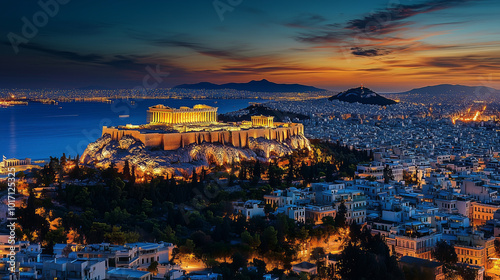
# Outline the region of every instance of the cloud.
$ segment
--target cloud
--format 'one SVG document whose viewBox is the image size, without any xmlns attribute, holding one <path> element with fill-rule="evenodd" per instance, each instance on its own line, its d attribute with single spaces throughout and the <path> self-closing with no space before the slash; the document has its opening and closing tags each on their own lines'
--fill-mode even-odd
<svg viewBox="0 0 500 280">
<path fill-rule="evenodd" d="M 33 43 L 29 43 L 22 46 L 23 49 L 34 51 L 55 57 L 57 62 L 62 61 L 62 62 L 67 61 L 75 62 L 81 65 L 96 66 L 108 66 L 122 71 L 130 71 L 138 73 L 141 75 L 146 72 L 145 68 L 148 66 L 160 64 L 174 68 L 178 68 L 168 64 L 166 58 L 162 58 L 162 60 L 157 59 L 154 55 L 118 55 L 106 56 L 98 54 L 81 54 L 77 52 L 69 51 L 63 51 L 56 49 Z M 5 42 L 1 42 L 2 45 L 10 46 L 10 43 L 3 41 Z"/>
<path fill-rule="evenodd" d="M 405 5 L 401 4 L 381 10 L 378 11 L 359 19 L 355 19 L 351 20 L 347 23 L 346 28 L 364 32 L 384 34 L 394 31 L 397 27 L 402 25 L 395 22 L 404 20 L 417 15 L 436 11 L 454 7 L 469 2 L 473 2 L 470 0 L 432 0 L 417 4 Z"/>
<path fill-rule="evenodd" d="M 47 54 L 66 59 L 75 61 L 84 62 L 96 62 L 102 60 L 103 58 L 101 55 L 93 54 L 82 55 L 75 52 L 67 51 L 62 51 L 45 47 L 44 46 L 32 43 L 22 45 L 22 48 L 25 49 L 41 52 Z M 2 44 L 8 46 L 12 45 L 8 42 L 3 41 Z"/>
<path fill-rule="evenodd" d="M 414 37 L 410 38 L 405 38 L 405 36 L 411 29 L 414 22 L 408 20 L 416 15 L 434 12 L 478 1 L 466 0 L 443 0 L 433 1 L 427 0 L 423 2 L 415 4 L 400 4 L 389 6 L 384 9 L 378 10 L 362 17 L 349 20 L 339 26 L 339 25 L 325 23 L 323 18 L 318 15 L 302 15 L 297 17 L 285 24 L 285 26 L 300 29 L 294 38 L 300 42 L 317 45 L 323 45 L 328 48 L 334 48 L 343 50 L 348 49 L 352 55 L 356 56 L 373 57 L 382 56 L 401 51 L 406 51 L 423 47 L 422 43 L 418 42 L 418 38 Z M 445 25 L 459 24 L 459 22 L 456 21 L 447 23 L 446 22 L 429 25 L 423 29 Z M 434 47 L 426 44 L 426 48 L 432 49 Z M 379 47 L 384 45 L 384 49 Z"/>
<path fill-rule="evenodd" d="M 351 47 L 351 52 L 353 55 L 360 56 L 364 56 L 369 57 L 386 55 L 386 54 L 390 53 L 389 51 L 377 49 L 378 48 L 369 49 L 365 49 L 358 47 L 353 47 L 352 49 Z"/>
<path fill-rule="evenodd" d="M 168 39 L 158 39 L 153 41 L 153 45 L 159 46 L 163 46 L 182 47 L 190 49 L 200 54 L 208 56 L 217 58 L 232 59 L 245 59 L 246 57 L 240 53 L 245 52 L 245 49 L 236 47 L 232 48 L 215 48 L 199 43 L 191 42 L 186 40 Z"/>
</svg>

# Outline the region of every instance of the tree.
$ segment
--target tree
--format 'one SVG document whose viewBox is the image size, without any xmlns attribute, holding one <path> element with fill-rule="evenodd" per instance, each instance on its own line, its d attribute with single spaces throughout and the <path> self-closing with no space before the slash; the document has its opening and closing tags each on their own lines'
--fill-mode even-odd
<svg viewBox="0 0 500 280">
<path fill-rule="evenodd" d="M 241 235 L 242 243 L 247 244 L 250 248 L 255 249 L 260 246 L 261 243 L 260 239 L 260 235 L 259 235 L 256 233 L 252 238 L 252 236 L 248 231 L 244 231 Z"/>
<path fill-rule="evenodd" d="M 79 165 L 79 155 L 77 155 L 76 159 L 74 161 L 75 165 L 71 172 L 69 174 L 72 179 L 79 179 L 81 175 L 81 171 Z"/>
<path fill-rule="evenodd" d="M 273 226 L 268 226 L 264 231 L 262 235 L 260 249 L 261 247 L 262 252 L 265 252 L 274 250 L 278 243 L 277 232 Z"/>
<path fill-rule="evenodd" d="M 156 261 L 154 261 L 148 266 L 147 271 L 153 274 L 154 275 L 156 275 L 158 272 L 158 262 Z"/>
<path fill-rule="evenodd" d="M 122 245 L 126 243 L 127 241 L 127 237 L 125 233 L 121 231 L 121 227 L 115 226 L 113 226 L 111 232 L 106 233 L 104 234 L 104 238 L 110 242 L 112 244 Z"/>
<path fill-rule="evenodd" d="M 265 211 L 266 216 L 275 211 L 276 209 L 277 208 L 272 206 L 274 205 L 269 204 L 265 204 L 264 209 L 264 213 Z"/>
<path fill-rule="evenodd" d="M 124 164 L 123 171 L 123 178 L 126 180 L 130 181 L 131 177 L 131 172 L 129 164 L 129 161 L 127 160 L 126 159 Z"/>
<path fill-rule="evenodd" d="M 60 159 L 60 164 L 62 168 L 64 168 L 67 162 L 67 158 L 64 152 L 62 156 Z"/>
<path fill-rule="evenodd" d="M 286 182 L 288 186 L 292 184 L 294 177 L 294 170 L 295 172 L 294 164 L 294 160 L 293 156 L 290 156 L 289 159 L 288 172 L 286 178 Z"/>
<path fill-rule="evenodd" d="M 243 254 L 239 252 L 235 252 L 232 256 L 231 258 L 232 260 L 232 265 L 234 270 L 238 270 L 243 267 L 246 267 L 247 265 L 247 257 L 243 255 Z"/>
<path fill-rule="evenodd" d="M 443 240 L 438 242 L 437 243 L 433 252 L 432 251 L 432 256 L 438 261 L 442 263 L 447 265 L 451 265 L 457 263 L 458 261 L 458 257 L 455 250 L 453 245 L 448 244 L 446 241 Z"/>
<path fill-rule="evenodd" d="M 312 250 L 311 254 L 311 258 L 317 263 L 318 263 L 324 258 L 325 254 L 324 248 L 322 247 L 316 247 Z"/>
<path fill-rule="evenodd" d="M 45 252 L 50 255 L 53 251 L 53 246 L 58 243 L 66 243 L 67 239 L 66 238 L 66 234 L 64 228 L 60 227 L 55 230 L 49 231 L 45 236 L 46 248 Z"/>
<path fill-rule="evenodd" d="M 478 271 L 478 270 L 472 267 L 468 267 L 467 265 L 461 264 L 457 264 L 455 267 L 457 274 L 464 280 L 473 280 L 477 279 Z"/>
<path fill-rule="evenodd" d="M 398 266 L 396 257 L 390 255 L 389 249 L 383 240 L 379 235 L 374 237 L 370 234 L 365 236 L 367 238 L 366 242 L 361 242 L 361 245 L 357 245 L 350 242 L 348 244 L 341 253 L 337 264 L 338 276 L 342 279 L 352 280 L 357 279 L 391 279 L 395 280 L 404 279 L 404 274 Z"/>
<path fill-rule="evenodd" d="M 326 216 L 321 219 L 322 220 L 322 224 L 326 226 L 327 225 L 331 226 L 335 226 L 335 219 L 331 216 Z"/>
<path fill-rule="evenodd" d="M 134 183 L 135 185 L 136 179 L 135 164 L 134 166 L 133 164 L 131 171 L 131 176 L 130 181 L 133 185 Z"/>
<path fill-rule="evenodd" d="M 338 208 L 337 215 L 336 213 L 335 219 L 335 223 L 336 227 L 344 227 L 346 224 L 346 218 L 347 208 L 344 203 L 343 201 L 342 201 Z"/>
<path fill-rule="evenodd" d="M 257 184 L 260 181 L 261 177 L 261 165 L 259 160 L 256 160 L 256 162 L 253 169 L 252 176 L 252 182 L 253 184 Z"/>
<path fill-rule="evenodd" d="M 391 180 L 394 180 L 394 175 L 393 177 L 392 169 L 388 166 L 390 165 L 385 165 L 383 172 L 384 179 L 384 183 L 388 184 Z"/>
<path fill-rule="evenodd" d="M 498 256 L 500 253 L 500 241 L 499 239 L 495 239 L 494 243 L 494 247 L 497 254 Z"/>
<path fill-rule="evenodd" d="M 195 244 L 193 240 L 189 239 L 187 239 L 184 245 L 179 248 L 180 252 L 183 254 L 192 254 L 194 252 L 195 248 Z"/>
<path fill-rule="evenodd" d="M 281 182 L 281 179 L 283 171 L 280 167 L 278 167 L 276 163 L 270 163 L 269 166 L 268 171 L 269 185 L 274 188 L 274 187 L 278 186 Z"/>
</svg>

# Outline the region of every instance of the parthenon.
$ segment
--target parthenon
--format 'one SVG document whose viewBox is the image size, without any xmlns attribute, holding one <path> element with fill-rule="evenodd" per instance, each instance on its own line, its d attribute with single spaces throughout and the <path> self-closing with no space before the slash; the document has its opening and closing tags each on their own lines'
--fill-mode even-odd
<svg viewBox="0 0 500 280">
<path fill-rule="evenodd" d="M 211 123 L 217 122 L 217 107 L 213 107 L 205 105 L 196 105 L 192 108 L 187 107 L 173 108 L 168 107 L 160 104 L 155 106 L 149 107 L 147 114 L 147 119 L 148 123 L 153 124 L 181 125 L 184 124 Z"/>
<path fill-rule="evenodd" d="M 31 159 L 29 158 L 25 158 L 24 160 L 20 159 L 14 159 L 16 158 L 8 159 L 4 158 L 2 162 L 0 162 L 0 167 L 4 167 L 4 168 L 17 166 L 24 165 L 30 165 L 31 163 Z"/>
<path fill-rule="evenodd" d="M 265 116 L 261 115 L 259 116 L 251 116 L 252 124 L 254 126 L 273 127 L 274 127 L 274 122 L 273 124 L 274 117 L 272 116 Z"/>
</svg>

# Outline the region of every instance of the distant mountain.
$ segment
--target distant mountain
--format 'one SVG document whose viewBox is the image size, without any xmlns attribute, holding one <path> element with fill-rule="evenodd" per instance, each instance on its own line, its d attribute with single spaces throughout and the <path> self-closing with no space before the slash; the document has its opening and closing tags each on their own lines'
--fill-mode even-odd
<svg viewBox="0 0 500 280">
<path fill-rule="evenodd" d="M 274 116 L 274 122 L 285 122 L 288 120 L 292 120 L 296 119 L 301 120 L 309 119 L 309 117 L 305 115 L 289 112 L 282 111 L 274 109 L 268 107 L 264 104 L 254 104 L 242 109 L 236 111 L 218 115 L 218 119 L 225 122 L 236 122 L 245 120 L 250 121 L 252 116 L 264 115 L 267 116 Z"/>
<path fill-rule="evenodd" d="M 176 86 L 173 88 L 182 89 L 196 89 L 207 90 L 230 89 L 243 91 L 262 92 L 309 92 L 326 91 L 326 90 L 318 88 L 311 86 L 302 85 L 298 84 L 279 84 L 271 82 L 265 79 L 261 79 L 263 80 L 257 81 L 253 80 L 247 83 L 237 83 L 215 84 L 208 82 L 202 82 L 194 84 L 184 84 Z"/>
<path fill-rule="evenodd" d="M 371 90 L 365 87 L 360 87 L 356 88 L 352 88 L 347 90 L 329 98 L 330 101 L 335 100 L 339 100 L 344 102 L 355 103 L 378 105 L 383 106 L 387 105 L 396 104 L 397 102 L 393 100 L 383 97 Z"/>
<path fill-rule="evenodd" d="M 400 94 L 427 94 L 431 95 L 450 94 L 463 94 L 467 95 L 491 93 L 498 93 L 498 90 L 490 87 L 480 86 L 469 86 L 459 85 L 443 84 L 439 84 L 441 85 L 428 86 L 420 88 L 413 89 L 409 91 L 405 92 L 401 92 Z"/>
</svg>

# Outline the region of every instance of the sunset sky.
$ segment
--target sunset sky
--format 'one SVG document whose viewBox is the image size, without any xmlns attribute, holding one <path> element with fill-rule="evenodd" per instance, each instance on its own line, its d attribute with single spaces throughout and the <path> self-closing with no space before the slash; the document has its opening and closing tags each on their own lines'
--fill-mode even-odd
<svg viewBox="0 0 500 280">
<path fill-rule="evenodd" d="M 99 86 L 111 88 L 129 88 L 141 83 L 143 77 L 148 74 L 145 67 L 158 68 L 170 74 L 159 87 L 169 87 L 183 83 L 209 82 L 220 83 L 267 79 L 274 82 L 306 84 L 333 90 L 341 90 L 362 84 L 380 92 L 404 91 L 417 87 L 445 83 L 488 86 L 500 88 L 500 15 L 500 6 L 496 0 L 389 1 L 385 0 L 354 1 L 318 0 L 305 1 L 223 0 L 219 2 L 237 4 L 226 12 L 217 11 L 212 0 L 90 1 L 73 0 L 62 6 L 33 37 L 20 44 L 17 55 L 11 43 L 13 34 L 23 36 L 23 16 L 33 23 L 33 15 L 42 10 L 36 1 L 1 1 L 0 8 L 2 40 L 0 46 L 0 88 L 76 88 L 90 86 Z"/>
</svg>

